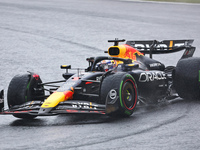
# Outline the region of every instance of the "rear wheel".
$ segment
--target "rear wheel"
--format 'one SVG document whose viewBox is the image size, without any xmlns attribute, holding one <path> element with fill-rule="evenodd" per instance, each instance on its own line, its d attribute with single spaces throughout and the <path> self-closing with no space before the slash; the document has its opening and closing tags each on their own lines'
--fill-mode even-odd
<svg viewBox="0 0 200 150">
<path fill-rule="evenodd" d="M 40 78 L 37 74 L 34 74 L 30 73 L 32 74 L 17 75 L 14 77 L 13 78 L 10 83 L 8 89 L 7 97 L 9 109 L 10 108 L 12 109 L 14 106 L 23 104 L 29 101 L 38 100 L 43 100 L 44 98 L 44 90 L 40 90 L 40 92 L 36 92 L 35 89 L 41 88 L 40 87 L 39 83 L 43 83 L 42 82 Z M 29 119 L 37 117 L 32 115 L 26 114 L 14 114 L 13 116 L 17 117 L 18 118 L 24 118 Z"/>
<path fill-rule="evenodd" d="M 175 88 L 179 96 L 185 99 L 198 100 L 196 99 L 200 100 L 200 58 L 196 58 L 193 57 L 189 58 L 182 59 L 178 62 L 173 75 L 174 85 Z"/>
<path fill-rule="evenodd" d="M 104 79 L 102 83 L 101 90 L 101 101 L 102 101 L 106 102 L 107 108 L 110 106 L 111 106 L 107 113 L 111 115 L 130 116 L 134 112 L 137 102 L 137 87 L 136 83 L 134 79 L 131 75 L 127 73 L 121 72 L 122 73 L 117 73 L 109 76 Z M 112 108 L 115 107 L 115 109 Z"/>
</svg>

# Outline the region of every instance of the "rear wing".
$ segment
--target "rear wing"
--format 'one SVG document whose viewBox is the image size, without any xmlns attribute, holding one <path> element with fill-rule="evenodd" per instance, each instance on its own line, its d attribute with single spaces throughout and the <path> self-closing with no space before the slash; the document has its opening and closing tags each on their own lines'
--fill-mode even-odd
<svg viewBox="0 0 200 150">
<path fill-rule="evenodd" d="M 192 46 L 192 44 L 194 40 L 190 39 L 192 40 L 166 40 L 160 41 L 160 42 L 156 40 L 142 41 L 127 41 L 126 44 L 134 48 L 135 48 L 144 54 L 149 54 L 150 56 L 150 58 L 152 58 L 152 54 L 164 54 L 176 52 L 183 50 L 185 50 L 184 54 L 183 54 L 182 58 L 192 57 L 194 53 L 195 49 L 196 48 Z"/>
</svg>

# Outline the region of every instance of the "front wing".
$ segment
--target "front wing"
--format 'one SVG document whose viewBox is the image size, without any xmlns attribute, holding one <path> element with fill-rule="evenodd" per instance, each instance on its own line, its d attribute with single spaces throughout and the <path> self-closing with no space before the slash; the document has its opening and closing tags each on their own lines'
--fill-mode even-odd
<svg viewBox="0 0 200 150">
<path fill-rule="evenodd" d="M 68 101 L 62 102 L 50 111 L 51 112 L 45 113 L 40 113 L 42 103 L 44 102 L 42 101 L 33 101 L 25 103 L 21 105 L 17 105 L 9 109 L 5 110 L 3 110 L 0 114 L 8 115 L 11 114 L 26 114 L 38 116 L 48 116 L 62 114 L 75 114 L 73 113 L 80 114 L 84 113 L 91 114 L 106 114 L 106 105 L 96 103 L 92 102 L 76 100 L 70 100 Z"/>
</svg>

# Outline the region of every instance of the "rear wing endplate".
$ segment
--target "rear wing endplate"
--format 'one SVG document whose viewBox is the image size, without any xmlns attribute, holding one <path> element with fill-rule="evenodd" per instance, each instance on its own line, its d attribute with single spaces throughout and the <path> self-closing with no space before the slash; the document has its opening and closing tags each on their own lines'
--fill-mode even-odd
<svg viewBox="0 0 200 150">
<path fill-rule="evenodd" d="M 195 47 L 192 46 L 192 44 L 194 40 L 190 39 L 191 40 L 167 40 L 159 41 L 155 40 L 143 41 L 127 41 L 126 44 L 131 46 L 135 48 L 144 54 L 149 54 L 150 56 L 150 58 L 152 58 L 152 54 L 164 54 L 176 52 L 183 50 L 186 50 L 183 55 L 182 58 L 189 57 L 191 57 L 193 54 L 195 50 Z"/>
</svg>

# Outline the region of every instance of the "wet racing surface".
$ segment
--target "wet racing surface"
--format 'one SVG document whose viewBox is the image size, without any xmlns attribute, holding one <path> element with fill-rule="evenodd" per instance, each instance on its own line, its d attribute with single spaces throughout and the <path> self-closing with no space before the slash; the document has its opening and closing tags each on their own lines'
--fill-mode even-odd
<svg viewBox="0 0 200 150">
<path fill-rule="evenodd" d="M 117 38 L 124 38 L 128 40 L 139 40 L 190 39 L 195 39 L 194 45 L 197 49 L 194 55 L 199 56 L 200 39 L 199 30 L 200 20 L 199 16 L 200 10 L 200 5 L 196 4 L 173 4 L 144 2 L 103 0 L 87 0 L 83 1 L 65 0 L 50 1 L 42 0 L 29 1 L 19 0 L 20 1 L 10 0 L 5 1 L 0 0 L 0 70 L 0 89 L 7 89 L 9 83 L 14 75 L 24 73 L 30 71 L 38 73 L 44 82 L 49 81 L 60 80 L 64 71 L 60 69 L 60 65 L 66 64 L 70 64 L 74 67 L 86 68 L 88 64 L 85 60 L 89 56 L 107 55 L 103 53 L 112 44 L 107 42 L 107 40 Z M 15 118 L 12 116 L 0 116 L 0 130 L 1 136 L 0 145 L 0 149 L 86 149 L 135 149 L 139 150 L 148 149 L 158 150 L 163 149 L 198 149 L 200 146 L 199 142 L 200 138 L 200 121 L 199 117 L 200 109 L 200 101 L 186 101 L 179 99 L 172 103 L 162 106 L 157 106 L 149 108 L 140 106 L 130 118 L 110 118 L 106 116 L 79 115 L 40 117 L 33 120 L 23 120 Z M 179 52 L 175 54 L 154 56 L 154 58 L 159 60 L 168 65 L 175 65 L 184 52 Z"/>
</svg>

